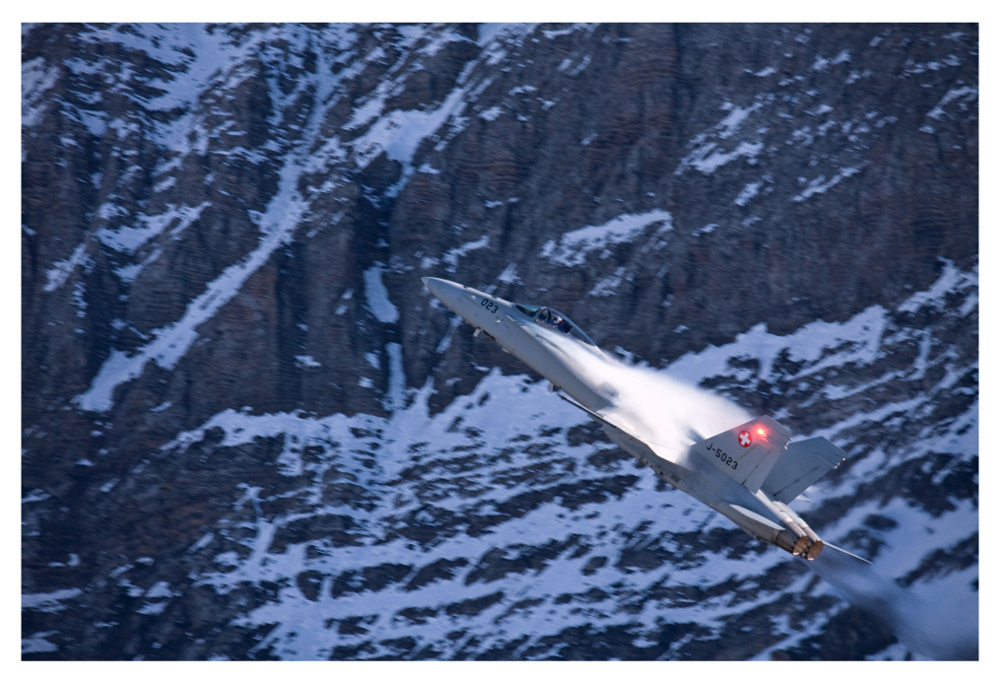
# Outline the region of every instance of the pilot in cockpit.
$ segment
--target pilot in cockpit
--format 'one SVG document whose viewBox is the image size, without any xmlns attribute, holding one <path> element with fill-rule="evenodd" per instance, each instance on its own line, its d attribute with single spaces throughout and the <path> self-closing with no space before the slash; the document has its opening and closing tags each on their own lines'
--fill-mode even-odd
<svg viewBox="0 0 1000 683">
<path fill-rule="evenodd" d="M 567 334 L 571 333 L 571 327 L 569 323 L 558 314 L 547 308 L 542 308 L 538 313 L 536 319 L 539 322 L 547 326 Z"/>
</svg>

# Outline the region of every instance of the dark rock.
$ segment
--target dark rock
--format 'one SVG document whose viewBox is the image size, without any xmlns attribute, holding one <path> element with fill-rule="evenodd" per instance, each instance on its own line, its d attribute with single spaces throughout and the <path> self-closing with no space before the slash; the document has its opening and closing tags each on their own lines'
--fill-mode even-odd
<svg viewBox="0 0 1000 683">
<path fill-rule="evenodd" d="M 729 344 L 761 323 L 774 336 L 876 310 L 884 327 L 809 356 L 807 348 L 731 356 L 702 385 L 755 411 L 777 413 L 799 435 L 851 424 L 832 436 L 852 457 L 822 482 L 832 488 L 864 471 L 859 485 L 822 495 L 808 518 L 819 531 L 863 503 L 898 501 L 932 518 L 978 503 L 978 453 L 954 445 L 978 425 L 979 43 L 977 24 L 618 24 L 492 27 L 464 25 L 94 25 L 49 23 L 22 27 L 21 295 L 22 595 L 22 653 L 24 659 L 390 658 L 711 659 L 749 657 L 779 642 L 782 622 L 816 632 L 775 653 L 775 658 L 861 659 L 894 643 L 890 629 L 828 596 L 798 595 L 786 608 L 754 596 L 779 594 L 804 571 L 790 560 L 751 578 L 679 584 L 666 576 L 773 552 L 727 524 L 656 535 L 641 522 L 686 510 L 641 509 L 627 527 L 590 516 L 649 493 L 649 478 L 593 424 L 510 430 L 509 443 L 488 444 L 474 414 L 506 425 L 505 398 L 494 391 L 455 417 L 446 447 L 402 424 L 423 386 L 430 415 L 456 408 L 495 367 L 507 375 L 527 372 L 515 359 L 452 322 L 419 285 L 420 275 L 449 277 L 512 299 L 544 302 L 566 312 L 602 345 L 658 367 L 689 353 Z M 296 651 L 296 636 L 254 612 L 294 594 L 325 610 L 324 577 L 334 597 L 384 589 L 422 600 L 428 591 L 497 582 L 496 593 L 444 605 L 398 604 L 387 613 L 412 626 L 449 618 L 464 625 L 436 642 L 381 632 L 380 614 L 328 614 L 331 642 L 320 654 Z M 571 231 L 657 210 L 669 215 L 568 265 L 541 256 Z M 906 586 L 978 565 L 978 529 L 952 547 L 931 550 L 900 579 Z M 621 614 L 725 601 L 712 623 L 622 624 Z M 547 573 L 557 561 L 575 579 L 614 576 L 599 586 L 574 584 L 541 599 L 512 588 L 527 572 Z M 840 541 L 877 555 L 903 522 L 874 512 Z M 517 619 L 557 606 L 581 621 L 520 633 Z M 532 515 L 560 521 L 544 541 L 511 538 L 505 524 L 533 524 Z M 947 295 L 907 300 L 951 272 Z M 275 421 L 252 438 L 240 431 L 255 418 Z M 507 601 L 497 623 L 476 615 Z M 372 560 L 338 566 L 341 551 Z M 447 558 L 417 559 L 447 542 Z M 799 624 L 801 611 L 825 615 Z"/>
</svg>

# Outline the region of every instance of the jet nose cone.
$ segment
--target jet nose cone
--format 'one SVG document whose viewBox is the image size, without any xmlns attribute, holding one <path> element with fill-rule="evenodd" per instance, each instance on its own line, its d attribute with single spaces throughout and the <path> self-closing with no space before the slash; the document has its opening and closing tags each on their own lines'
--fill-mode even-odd
<svg viewBox="0 0 1000 683">
<path fill-rule="evenodd" d="M 464 317 L 468 314 L 465 299 L 462 294 L 464 288 L 456 283 L 443 279 L 431 277 L 422 277 L 421 280 L 434 297 L 441 301 L 446 306 Z"/>
<path fill-rule="evenodd" d="M 430 277 L 421 277 L 421 280 L 425 287 L 436 297 L 440 299 L 442 292 L 445 288 L 444 281 L 438 278 Z"/>
</svg>

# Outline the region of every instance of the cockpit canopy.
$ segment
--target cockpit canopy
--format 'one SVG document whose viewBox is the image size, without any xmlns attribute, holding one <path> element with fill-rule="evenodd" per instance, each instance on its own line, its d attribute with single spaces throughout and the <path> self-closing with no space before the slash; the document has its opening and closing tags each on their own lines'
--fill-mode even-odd
<svg viewBox="0 0 1000 683">
<path fill-rule="evenodd" d="M 520 311 L 542 325 L 563 333 L 596 348 L 596 345 L 583 330 L 563 314 L 552 308 L 518 304 L 514 304 Z"/>
</svg>

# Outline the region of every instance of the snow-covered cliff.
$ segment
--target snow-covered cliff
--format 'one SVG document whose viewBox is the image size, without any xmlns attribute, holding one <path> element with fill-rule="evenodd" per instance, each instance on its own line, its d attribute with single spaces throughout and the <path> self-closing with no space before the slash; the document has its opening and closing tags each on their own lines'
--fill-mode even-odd
<svg viewBox="0 0 1000 683">
<path fill-rule="evenodd" d="M 473 659 L 965 658 L 978 654 L 978 28 L 974 25 L 45 25 L 22 29 L 22 657 L 71 659 L 354 658 Z M 852 457 L 795 504 L 830 541 L 875 560 L 868 575 L 809 565 L 751 540 L 722 518 L 653 478 L 489 340 L 476 339 L 419 286 L 428 274 L 564 310 L 606 349 L 779 419 L 800 437 L 827 435 Z M 928 639 L 931 623 L 950 634 Z"/>
</svg>

